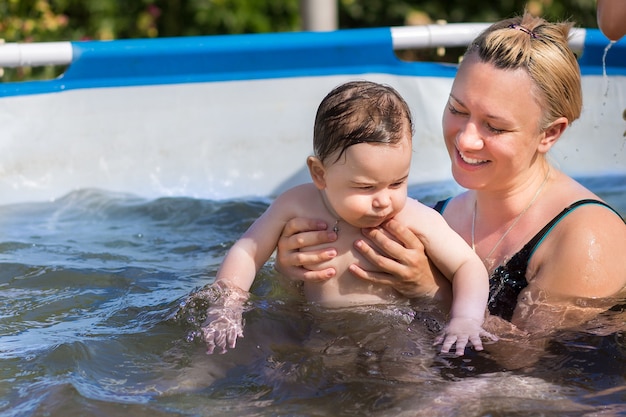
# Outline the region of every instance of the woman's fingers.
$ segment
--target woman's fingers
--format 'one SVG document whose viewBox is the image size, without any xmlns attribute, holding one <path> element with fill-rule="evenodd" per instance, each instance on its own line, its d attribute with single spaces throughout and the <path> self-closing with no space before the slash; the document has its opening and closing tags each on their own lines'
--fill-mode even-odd
<svg viewBox="0 0 626 417">
<path fill-rule="evenodd" d="M 358 277 L 378 284 L 395 286 L 394 285 L 397 279 L 392 275 L 388 273 L 372 271 L 365 270 L 357 265 L 353 264 L 349 266 L 350 272 L 354 275 Z"/>
<path fill-rule="evenodd" d="M 324 222 L 320 220 L 308 218 L 301 217 L 297 217 L 292 219 L 288 221 L 283 230 L 281 237 L 290 237 L 299 234 L 303 232 L 318 231 L 323 231 L 327 229 L 328 225 Z"/>
<path fill-rule="evenodd" d="M 424 246 L 417 236 L 409 229 L 398 222 L 392 219 L 379 228 L 371 229 L 364 229 L 363 234 L 371 241 L 361 240 L 355 242 L 355 246 L 369 262 L 383 272 L 367 271 L 355 265 L 351 266 L 350 271 L 356 276 L 376 283 L 389 285 L 405 296 L 410 298 L 427 295 L 431 296 L 439 291 L 441 278 L 426 256 Z"/>
<path fill-rule="evenodd" d="M 335 272 L 334 268 L 327 268 L 319 270 L 308 270 L 333 258 L 337 255 L 335 248 L 327 248 L 310 250 L 306 248 L 332 242 L 337 239 L 337 233 L 327 230 L 327 224 L 319 220 L 303 218 L 295 218 L 286 223 L 277 245 L 278 249 L 276 256 L 275 268 L 281 273 L 293 280 L 306 281 L 324 281 L 334 276 Z"/>
<path fill-rule="evenodd" d="M 390 258 L 397 260 L 404 263 L 412 258 L 412 252 L 424 252 L 424 246 L 417 236 L 409 229 L 396 220 L 392 219 L 383 224 L 381 228 L 365 229 L 364 234 L 385 254 Z"/>
</svg>

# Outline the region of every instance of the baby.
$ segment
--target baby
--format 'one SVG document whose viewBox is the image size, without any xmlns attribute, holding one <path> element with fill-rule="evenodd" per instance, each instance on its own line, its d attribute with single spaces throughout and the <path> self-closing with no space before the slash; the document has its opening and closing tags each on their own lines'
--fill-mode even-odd
<svg viewBox="0 0 626 417">
<path fill-rule="evenodd" d="M 431 261 L 452 283 L 454 291 L 449 323 L 435 343 L 443 343 L 442 352 L 447 352 L 456 343 L 456 354 L 462 355 L 469 340 L 476 350 L 482 350 L 481 336 L 495 338 L 482 329 L 488 295 L 488 275 L 483 263 L 462 238 L 452 230 L 436 211 L 407 196 L 408 179 L 411 162 L 413 125 L 408 105 L 396 90 L 388 86 L 366 81 L 356 81 L 343 84 L 331 91 L 322 101 L 317 112 L 314 128 L 314 156 L 308 156 L 307 163 L 313 182 L 294 187 L 281 194 L 231 248 L 218 271 L 213 287 L 220 289 L 222 295 L 209 309 L 202 331 L 209 354 L 218 346 L 222 353 L 235 346 L 237 337 L 243 337 L 242 310 L 250 288 L 258 271 L 271 256 L 286 222 L 295 217 L 319 218 L 326 221 L 338 235 L 332 245 L 339 253 L 331 260 L 316 267 L 335 267 L 336 276 L 324 282 L 303 282 L 303 292 L 308 301 L 330 308 L 398 302 L 404 298 L 390 286 L 376 285 L 353 276 L 349 271 L 349 265 L 358 264 L 371 271 L 372 267 L 353 247 L 353 241 L 363 238 L 361 228 L 377 227 L 392 217 L 400 221 L 419 236 Z"/>
</svg>

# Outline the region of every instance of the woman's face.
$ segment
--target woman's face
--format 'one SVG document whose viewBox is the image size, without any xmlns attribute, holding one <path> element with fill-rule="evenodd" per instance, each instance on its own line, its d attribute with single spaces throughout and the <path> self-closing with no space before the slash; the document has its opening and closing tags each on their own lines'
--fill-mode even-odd
<svg viewBox="0 0 626 417">
<path fill-rule="evenodd" d="M 443 132 L 447 149 L 451 159 L 453 176 L 460 185 L 469 189 L 507 189 L 518 181 L 522 181 L 537 158 L 537 150 L 542 134 L 539 129 L 541 109 L 532 93 L 532 82 L 528 74 L 522 69 L 510 70 L 497 69 L 491 64 L 481 62 L 476 53 L 466 56 L 453 83 L 449 99 L 443 114 Z"/>
</svg>

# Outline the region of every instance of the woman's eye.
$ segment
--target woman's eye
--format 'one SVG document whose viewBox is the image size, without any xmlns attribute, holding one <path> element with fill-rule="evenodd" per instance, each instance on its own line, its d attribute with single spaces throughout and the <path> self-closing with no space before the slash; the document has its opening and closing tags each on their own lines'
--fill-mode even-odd
<svg viewBox="0 0 626 417">
<path fill-rule="evenodd" d="M 490 125 L 487 125 L 487 129 L 491 132 L 496 134 L 500 134 L 505 132 L 505 130 L 496 128 Z"/>
<path fill-rule="evenodd" d="M 460 115 L 465 114 L 455 108 L 454 106 L 450 105 L 449 104 L 448 109 L 451 114 L 458 115 Z"/>
</svg>

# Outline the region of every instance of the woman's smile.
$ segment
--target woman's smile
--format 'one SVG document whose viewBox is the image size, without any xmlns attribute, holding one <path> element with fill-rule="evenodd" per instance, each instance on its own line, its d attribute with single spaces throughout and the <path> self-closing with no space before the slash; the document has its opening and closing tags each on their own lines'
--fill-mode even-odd
<svg viewBox="0 0 626 417">
<path fill-rule="evenodd" d="M 490 162 L 489 160 L 472 158 L 467 155 L 464 155 L 461 151 L 457 149 L 457 156 L 458 154 L 460 160 L 466 164 L 474 166 L 482 165 Z"/>
</svg>

